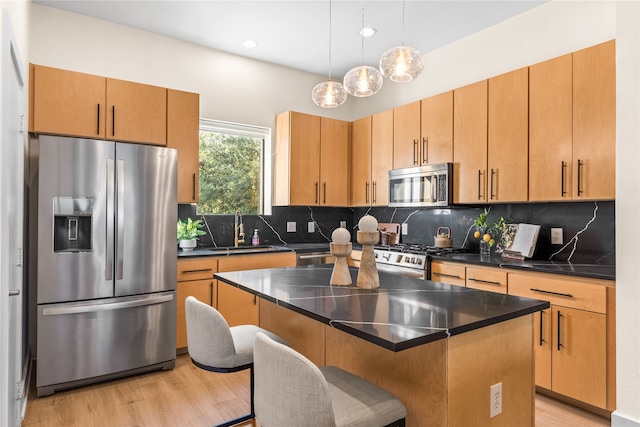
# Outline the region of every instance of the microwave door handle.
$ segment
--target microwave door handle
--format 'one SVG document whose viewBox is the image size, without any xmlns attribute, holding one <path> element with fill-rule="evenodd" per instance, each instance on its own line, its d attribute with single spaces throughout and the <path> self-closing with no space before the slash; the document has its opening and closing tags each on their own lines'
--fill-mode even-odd
<svg viewBox="0 0 640 427">
<path fill-rule="evenodd" d="M 438 180 L 438 175 L 433 175 L 431 182 L 431 201 L 433 202 L 437 201 Z"/>
</svg>

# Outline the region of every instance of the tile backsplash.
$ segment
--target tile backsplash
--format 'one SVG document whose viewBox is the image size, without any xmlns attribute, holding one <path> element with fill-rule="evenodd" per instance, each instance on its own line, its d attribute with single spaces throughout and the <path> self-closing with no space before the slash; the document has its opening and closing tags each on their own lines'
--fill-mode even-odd
<svg viewBox="0 0 640 427">
<path fill-rule="evenodd" d="M 331 233 L 345 220 L 347 229 L 351 231 L 353 243 L 359 219 L 366 214 L 373 215 L 380 222 L 406 224 L 408 233 L 401 236 L 400 241 L 406 243 L 432 244 L 438 227 L 450 227 L 454 247 L 463 247 L 471 251 L 478 251 L 478 240 L 473 237 L 475 219 L 486 207 L 489 211 L 489 224 L 502 216 L 516 223 L 540 224 L 541 228 L 534 258 L 562 261 L 615 264 L 615 202 L 570 202 L 503 204 L 418 209 L 381 207 L 365 208 L 293 207 L 273 207 L 273 215 L 243 215 L 246 245 L 250 243 L 254 228 L 258 230 L 262 244 L 326 243 L 331 241 Z M 204 219 L 206 235 L 200 237 L 198 247 L 233 246 L 234 230 L 234 215 L 197 215 L 195 205 L 178 205 L 178 215 L 180 219 Z M 551 227 L 563 228 L 563 245 L 551 245 Z M 287 232 L 287 222 L 296 223 L 296 232 Z M 314 232 L 308 232 L 308 222 L 314 223 Z"/>
</svg>

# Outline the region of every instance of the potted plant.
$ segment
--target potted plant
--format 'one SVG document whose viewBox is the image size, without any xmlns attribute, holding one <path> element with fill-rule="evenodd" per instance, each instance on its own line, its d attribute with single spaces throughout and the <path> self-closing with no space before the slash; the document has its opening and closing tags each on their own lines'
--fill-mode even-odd
<svg viewBox="0 0 640 427">
<path fill-rule="evenodd" d="M 178 220 L 177 225 L 177 238 L 179 242 L 179 246 L 185 251 L 192 251 L 196 246 L 196 241 L 199 236 L 206 234 L 205 232 L 199 229 L 204 226 L 202 220 L 198 220 L 192 221 L 192 219 L 188 217 L 187 221 Z"/>
<path fill-rule="evenodd" d="M 511 220 L 501 217 L 490 226 L 488 220 L 489 211 L 485 208 L 474 221 L 476 229 L 474 236 L 475 238 L 480 239 L 480 252 L 481 256 L 489 256 L 491 248 L 495 244 L 497 239 L 501 237 L 501 234 L 505 227 Z"/>
</svg>

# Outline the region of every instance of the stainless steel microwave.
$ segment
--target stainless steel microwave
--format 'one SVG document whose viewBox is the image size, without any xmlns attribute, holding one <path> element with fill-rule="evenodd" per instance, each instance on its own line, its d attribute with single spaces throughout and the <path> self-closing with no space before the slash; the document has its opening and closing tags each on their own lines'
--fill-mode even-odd
<svg viewBox="0 0 640 427">
<path fill-rule="evenodd" d="M 389 170 L 389 206 L 394 207 L 439 207 L 452 205 L 453 199 L 453 163 L 441 163 L 409 168 Z"/>
</svg>

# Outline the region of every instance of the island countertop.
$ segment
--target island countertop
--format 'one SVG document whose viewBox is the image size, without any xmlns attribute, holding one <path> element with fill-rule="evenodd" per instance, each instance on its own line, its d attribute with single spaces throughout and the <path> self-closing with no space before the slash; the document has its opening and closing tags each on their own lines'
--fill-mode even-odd
<svg viewBox="0 0 640 427">
<path fill-rule="evenodd" d="M 380 272 L 380 289 L 363 289 L 355 286 L 358 270 L 354 268 L 350 269 L 353 286 L 330 286 L 332 265 L 316 266 L 253 270 L 220 273 L 214 274 L 215 278 L 252 294 L 380 346 L 396 352 L 471 331 L 549 308 L 548 302 L 416 279 Z"/>
</svg>

